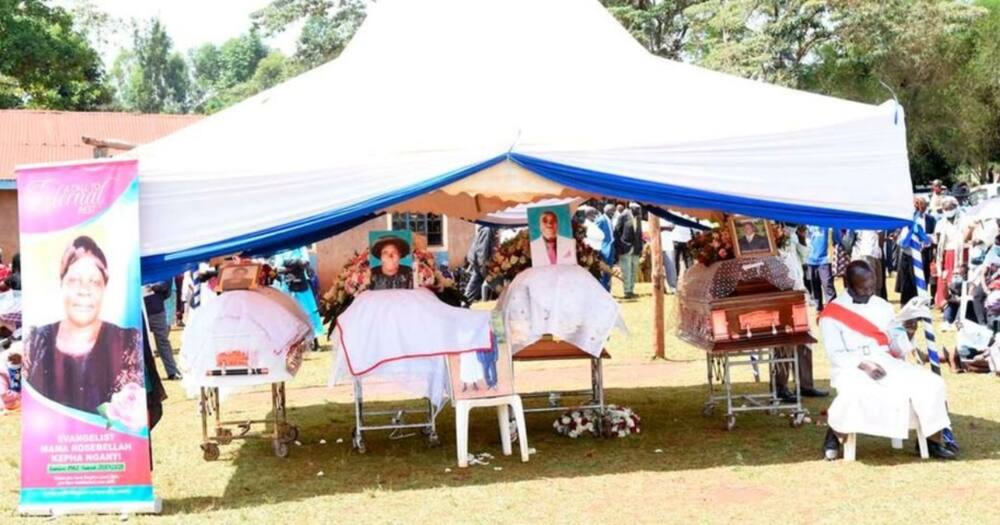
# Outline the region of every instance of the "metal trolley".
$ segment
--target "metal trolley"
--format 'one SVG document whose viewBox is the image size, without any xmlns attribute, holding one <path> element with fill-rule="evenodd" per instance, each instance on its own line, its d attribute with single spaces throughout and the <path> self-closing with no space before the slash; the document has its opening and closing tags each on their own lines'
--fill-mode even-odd
<svg viewBox="0 0 1000 525">
<path fill-rule="evenodd" d="M 574 410 L 596 410 L 601 417 L 605 414 L 607 405 L 605 400 L 603 376 L 603 359 L 610 358 L 609 354 L 603 350 L 600 357 L 596 358 L 567 342 L 554 340 L 549 336 L 524 348 L 512 357 L 515 362 L 524 362 L 573 359 L 586 359 L 590 361 L 591 381 L 590 389 L 563 391 L 535 392 L 520 395 L 525 399 L 547 399 L 547 406 L 525 407 L 524 412 L 529 413 Z M 582 402 L 574 404 L 563 404 L 563 397 L 580 398 Z M 602 417 L 597 422 L 599 435 L 602 435 Z"/>
<path fill-rule="evenodd" d="M 220 451 L 219 445 L 226 445 L 237 439 L 253 439 L 258 438 L 271 439 L 274 453 L 277 457 L 284 458 L 289 455 L 289 444 L 297 440 L 299 436 L 299 427 L 287 423 L 286 410 L 285 382 L 271 383 L 272 415 L 271 419 L 245 420 L 221 420 L 221 405 L 218 387 L 200 387 L 200 399 L 202 426 L 202 440 L 201 447 L 205 461 L 213 461 L 219 458 Z M 261 425 L 265 427 L 259 433 L 249 433 L 253 425 Z M 210 436 L 209 419 L 210 412 L 214 417 L 214 427 Z"/>
<path fill-rule="evenodd" d="M 742 348 L 706 350 L 706 357 L 708 388 L 708 397 L 703 409 L 703 414 L 707 417 L 713 415 L 717 403 L 723 402 L 726 408 L 725 419 L 725 430 L 732 430 L 736 423 L 736 414 L 740 412 L 765 411 L 774 414 L 781 410 L 791 410 L 790 425 L 796 428 L 802 426 L 808 411 L 802 407 L 799 380 L 799 364 L 795 346 L 782 346 L 762 348 Z M 731 372 L 732 367 L 750 366 L 753 370 L 756 383 L 760 381 L 759 365 L 768 364 L 770 380 L 768 392 L 756 394 L 733 394 Z M 795 384 L 795 403 L 784 402 L 779 398 L 774 378 L 775 374 L 779 366 L 790 366 Z M 716 394 L 716 382 L 721 390 L 721 394 Z M 743 401 L 739 406 L 733 401 Z"/>
<path fill-rule="evenodd" d="M 429 446 L 436 446 L 441 443 L 436 428 L 436 417 L 438 413 L 430 399 L 425 399 L 426 407 L 421 409 L 403 408 L 395 408 L 387 410 L 365 410 L 364 405 L 362 378 L 353 378 L 354 392 L 355 425 L 352 431 L 352 448 L 363 455 L 367 450 L 364 440 L 363 432 L 378 431 L 391 431 L 388 439 L 400 439 L 415 436 L 416 432 L 405 432 L 409 430 L 417 430 L 425 436 Z M 406 415 L 416 415 L 420 417 L 419 421 L 410 423 L 406 422 Z M 371 419 L 378 419 L 380 422 L 372 422 Z"/>
</svg>

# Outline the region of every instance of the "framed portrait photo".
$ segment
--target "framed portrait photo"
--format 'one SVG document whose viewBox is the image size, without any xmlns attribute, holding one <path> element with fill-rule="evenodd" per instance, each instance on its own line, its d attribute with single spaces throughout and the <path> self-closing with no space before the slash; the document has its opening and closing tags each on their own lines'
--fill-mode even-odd
<svg viewBox="0 0 1000 525">
<path fill-rule="evenodd" d="M 577 264 L 576 245 L 572 229 L 572 215 L 568 204 L 549 206 L 534 206 L 526 208 L 527 214 L 530 242 L 530 254 L 533 267 L 539 266 L 560 265 L 564 264 L 573 265 Z"/>
<path fill-rule="evenodd" d="M 415 285 L 415 259 L 412 253 L 414 244 L 412 231 L 407 230 L 390 230 L 386 231 L 375 231 L 369 232 L 369 260 L 371 271 L 370 290 L 405 289 L 413 289 Z"/>
<path fill-rule="evenodd" d="M 728 225 L 733 241 L 733 245 L 736 257 L 755 256 L 775 255 L 777 251 L 771 228 L 767 220 L 739 215 L 728 218 Z"/>
<path fill-rule="evenodd" d="M 219 274 L 219 287 L 222 292 L 237 290 L 251 290 L 257 288 L 257 278 L 260 268 L 260 264 L 229 264 L 221 268 Z"/>
</svg>

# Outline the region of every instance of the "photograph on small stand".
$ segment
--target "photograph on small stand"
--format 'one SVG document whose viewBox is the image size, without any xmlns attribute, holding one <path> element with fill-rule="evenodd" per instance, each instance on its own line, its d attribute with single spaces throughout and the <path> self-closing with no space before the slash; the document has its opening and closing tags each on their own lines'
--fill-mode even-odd
<svg viewBox="0 0 1000 525">
<path fill-rule="evenodd" d="M 577 264 L 576 247 L 576 242 L 573 236 L 571 219 L 572 215 L 568 204 L 549 206 L 532 206 L 527 208 L 527 216 L 529 228 L 530 246 L 530 253 L 533 266 L 545 266 L 565 264 Z"/>
<path fill-rule="evenodd" d="M 452 395 L 454 400 L 474 399 L 513 395 L 513 379 L 511 355 L 509 345 L 497 342 L 497 338 L 492 336 L 492 347 L 485 349 L 448 355 L 448 368 L 453 391 Z"/>
<path fill-rule="evenodd" d="M 390 230 L 388 231 L 373 231 L 369 233 L 369 260 L 371 271 L 370 290 L 409 289 L 414 289 L 415 260 L 412 255 L 413 239 L 412 231 L 404 230 Z"/>
<path fill-rule="evenodd" d="M 734 240 L 734 250 L 737 257 L 776 255 L 775 241 L 767 220 L 763 219 L 736 215 L 728 218 L 728 227 Z"/>
<path fill-rule="evenodd" d="M 220 291 L 224 292 L 236 290 L 254 290 L 257 286 L 257 276 L 259 275 L 260 265 L 254 264 L 232 264 L 221 267 L 219 280 L 220 286 Z"/>
</svg>

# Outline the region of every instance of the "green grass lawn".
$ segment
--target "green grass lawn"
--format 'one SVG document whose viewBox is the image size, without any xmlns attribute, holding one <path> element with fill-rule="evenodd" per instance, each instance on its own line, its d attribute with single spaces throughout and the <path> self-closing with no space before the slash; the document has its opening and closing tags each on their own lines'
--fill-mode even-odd
<svg viewBox="0 0 1000 525">
<path fill-rule="evenodd" d="M 818 523 L 1000 523 L 995 510 L 1000 479 L 1000 378 L 945 372 L 955 430 L 964 450 L 958 462 L 920 461 L 908 441 L 903 451 L 892 450 L 886 439 L 860 438 L 857 463 L 829 463 L 820 459 L 824 428 L 815 424 L 792 430 L 784 418 L 763 413 L 740 416 L 734 432 L 723 431 L 721 418 L 700 415 L 705 393 L 704 353 L 673 338 L 675 298 L 667 297 L 668 361 L 652 361 L 652 303 L 648 283 L 638 301 L 622 303 L 631 335 L 613 337 L 607 368 L 608 401 L 631 406 L 642 416 L 643 433 L 624 439 L 570 439 L 553 434 L 554 413 L 528 415 L 528 438 L 537 452 L 523 465 L 516 457 L 498 457 L 489 465 L 458 469 L 455 462 L 453 411 L 448 407 L 438 419 L 443 445 L 429 449 L 420 438 L 389 440 L 385 434 L 369 433 L 367 455 L 351 452 L 349 435 L 354 415 L 346 388 L 327 389 L 331 353 L 310 354 L 297 379 L 289 385 L 290 418 L 302 429 L 301 446 L 294 446 L 289 459 L 274 458 L 269 441 L 246 441 L 224 446 L 220 461 L 203 462 L 199 448 L 200 424 L 195 401 L 186 399 L 178 383 L 170 383 L 165 418 L 153 433 L 156 493 L 165 500 L 163 516 L 129 518 L 138 523 L 582 523 L 767 522 Z M 19 417 L 0 417 L 0 489 L 0 522 L 21 522 L 15 513 L 19 484 Z M 518 387 L 560 386 L 586 376 L 583 363 L 544 364 L 518 368 Z M 473 411 L 470 450 L 500 456 L 494 413 Z M 259 392 L 235 396 L 225 405 L 226 416 L 256 417 L 268 414 L 269 397 Z M 119 517 L 59 517 L 59 523 L 115 523 Z M 816 347 L 816 376 L 825 388 L 829 369 L 820 347 Z M 816 420 L 828 399 L 806 403 Z M 744 389 L 756 388 L 748 372 L 736 378 Z"/>
</svg>

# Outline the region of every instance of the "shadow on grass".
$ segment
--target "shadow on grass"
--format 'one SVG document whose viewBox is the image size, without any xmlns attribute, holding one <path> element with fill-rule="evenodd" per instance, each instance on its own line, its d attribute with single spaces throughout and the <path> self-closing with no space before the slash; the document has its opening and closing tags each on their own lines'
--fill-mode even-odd
<svg viewBox="0 0 1000 525">
<path fill-rule="evenodd" d="M 488 452 L 497 457 L 489 465 L 458 469 L 455 456 L 454 411 L 448 406 L 437 419 L 442 445 L 431 449 L 420 435 L 391 441 L 386 432 L 366 432 L 367 455 L 351 451 L 350 436 L 353 420 L 353 404 L 325 404 L 291 408 L 288 419 L 301 428 L 300 446 L 293 445 L 290 457 L 281 460 L 273 455 L 270 440 L 241 441 L 224 447 L 221 462 L 231 462 L 235 468 L 222 498 L 197 497 L 169 501 L 165 508 L 171 513 L 187 512 L 206 506 L 231 508 L 255 505 L 268 501 L 278 486 L 283 498 L 304 499 L 323 495 L 424 489 L 455 486 L 482 485 L 552 478 L 619 474 L 640 471 L 674 471 L 814 462 L 822 469 L 821 446 L 826 427 L 809 424 L 797 429 L 791 428 L 786 418 L 761 412 L 740 415 L 734 431 L 724 431 L 721 414 L 710 417 L 700 415 L 706 390 L 703 386 L 608 390 L 607 397 L 611 402 L 632 407 L 642 418 L 642 433 L 622 439 L 568 438 L 555 434 L 551 426 L 558 413 L 527 414 L 529 445 L 538 451 L 528 463 L 520 463 L 518 455 L 501 457 L 495 412 L 485 408 L 471 413 L 470 452 Z M 954 430 L 963 445 L 962 462 L 996 458 L 1000 451 L 1000 422 L 953 413 Z M 910 439 L 902 450 L 892 450 L 888 439 L 860 437 L 857 456 L 861 464 L 883 466 L 920 462 Z M 806 400 L 814 419 L 829 404 L 829 399 Z M 373 403 L 367 408 L 396 406 L 388 403 Z M 739 389 L 760 388 L 744 384 Z"/>
</svg>

